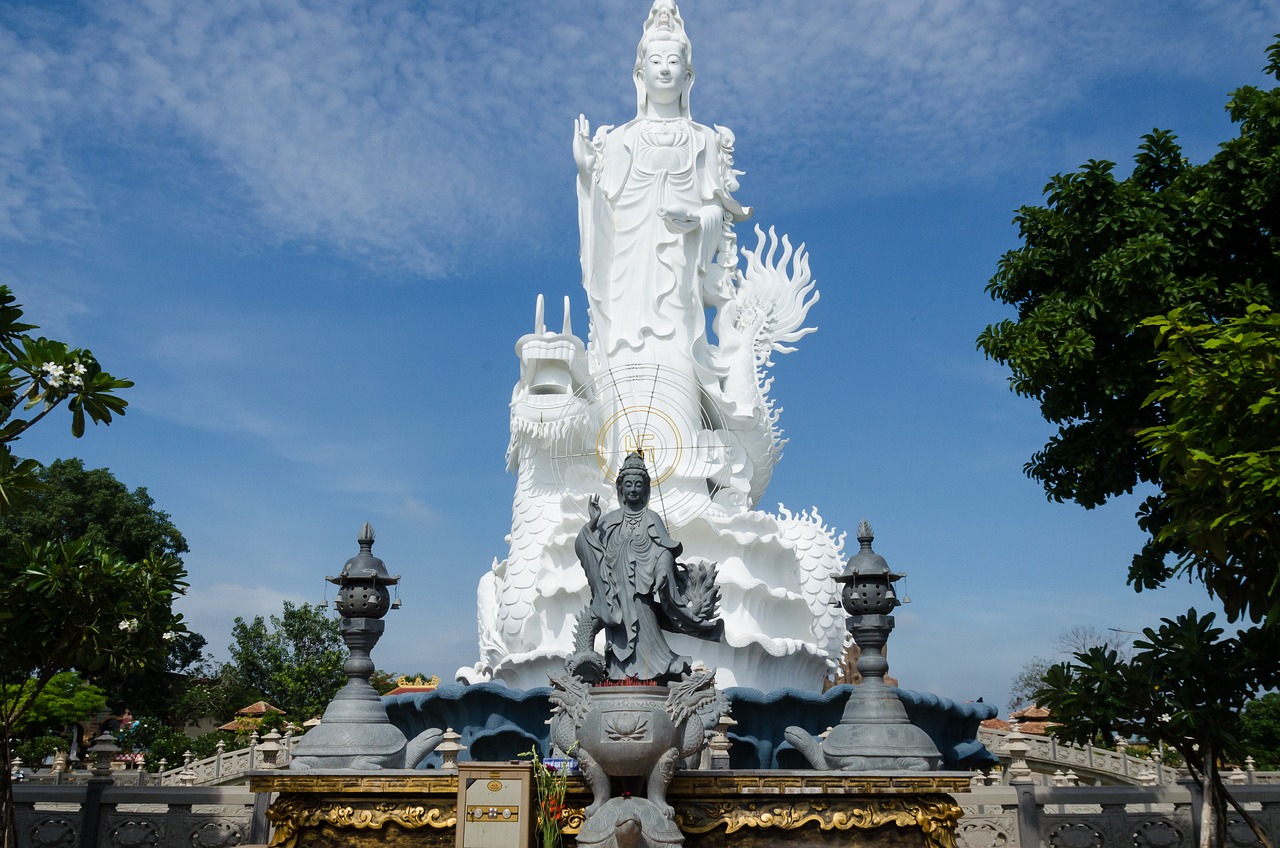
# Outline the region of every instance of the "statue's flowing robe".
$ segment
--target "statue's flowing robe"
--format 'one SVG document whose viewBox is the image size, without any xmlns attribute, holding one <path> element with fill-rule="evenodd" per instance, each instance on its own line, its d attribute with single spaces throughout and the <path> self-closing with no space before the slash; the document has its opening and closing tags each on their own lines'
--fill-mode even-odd
<svg viewBox="0 0 1280 848">
<path fill-rule="evenodd" d="M 602 517 L 594 530 L 584 526 L 575 543 L 576 554 L 585 571 L 592 596 L 591 610 L 604 629 L 606 641 L 606 665 L 610 680 L 676 678 L 689 671 L 689 659 L 672 652 L 662 631 L 666 630 L 717 640 L 724 630 L 722 621 L 702 621 L 689 606 L 681 591 L 676 570 L 676 559 L 683 547 L 669 537 L 661 516 L 646 508 L 634 523 L 627 521 L 624 510 L 616 510 Z"/>
<path fill-rule="evenodd" d="M 592 179 L 578 179 L 582 272 L 592 318 L 592 346 L 598 363 L 612 365 L 639 363 L 662 365 L 718 400 L 725 369 L 714 361 L 706 335 L 706 306 L 722 304 L 729 294 L 724 273 L 713 263 L 729 222 L 745 219 L 749 213 L 731 197 L 720 165 L 716 131 L 687 119 L 655 120 L 638 118 L 606 134 Z M 660 209 L 686 209 L 698 219 L 698 225 L 689 233 L 672 232 L 659 214 Z"/>
</svg>

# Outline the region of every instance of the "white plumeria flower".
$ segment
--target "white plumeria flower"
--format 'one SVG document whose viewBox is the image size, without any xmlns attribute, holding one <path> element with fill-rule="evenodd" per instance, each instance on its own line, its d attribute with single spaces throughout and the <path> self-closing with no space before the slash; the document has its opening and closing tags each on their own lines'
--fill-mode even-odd
<svg viewBox="0 0 1280 848">
<path fill-rule="evenodd" d="M 1168 723 L 1172 721 L 1172 715 L 1168 713 L 1165 713 L 1159 716 L 1159 720 L 1163 723 Z"/>
<path fill-rule="evenodd" d="M 162 635 L 163 641 L 172 641 L 176 639 L 179 634 L 173 631 L 167 631 Z"/>
<path fill-rule="evenodd" d="M 52 362 L 45 362 L 41 369 L 44 375 L 45 380 L 51 388 L 59 388 L 62 384 L 65 373 L 64 367 Z"/>
<path fill-rule="evenodd" d="M 83 388 L 83 381 L 81 377 L 74 374 L 67 378 L 70 385 L 75 388 Z"/>
<path fill-rule="evenodd" d="M 78 376 L 83 376 L 87 371 L 86 365 L 78 361 L 72 365 L 72 372 Z"/>
<path fill-rule="evenodd" d="M 132 633 L 137 631 L 139 625 L 138 621 L 135 617 L 134 619 L 123 620 L 118 623 L 118 629 L 127 632 Z"/>
</svg>

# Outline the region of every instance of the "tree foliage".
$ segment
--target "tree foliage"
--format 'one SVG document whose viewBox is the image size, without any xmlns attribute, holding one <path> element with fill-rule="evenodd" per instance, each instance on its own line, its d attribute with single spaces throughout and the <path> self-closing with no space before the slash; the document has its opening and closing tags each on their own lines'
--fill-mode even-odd
<svg viewBox="0 0 1280 848">
<path fill-rule="evenodd" d="M 1220 501 L 1221 511 L 1210 518 L 1189 507 L 1215 482 L 1200 471 L 1198 450 L 1215 457 L 1220 443 L 1197 441 L 1235 435 L 1230 429 L 1242 409 L 1250 410 L 1248 423 L 1273 450 L 1280 440 L 1264 383 L 1274 383 L 1275 323 L 1268 317 L 1280 300 L 1280 165 L 1280 90 L 1243 87 L 1233 93 L 1227 108 L 1240 133 L 1206 163 L 1194 166 L 1184 157 L 1172 133 L 1158 129 L 1144 137 L 1129 177 L 1117 179 L 1113 162 L 1090 160 L 1079 172 L 1058 175 L 1046 186 L 1046 205 L 1022 207 L 1015 218 L 1022 244 L 1004 255 L 987 289 L 995 299 L 1017 308 L 1017 317 L 988 326 L 977 341 L 983 353 L 1008 367 L 1014 392 L 1038 400 L 1043 416 L 1059 429 L 1025 466 L 1052 499 L 1094 507 L 1145 482 L 1157 487 L 1140 508 L 1140 525 L 1150 537 L 1131 565 L 1130 581 L 1137 589 L 1154 588 L 1180 571 L 1203 577 L 1233 619 L 1244 614 L 1256 621 L 1280 611 L 1269 599 L 1275 586 L 1275 538 L 1251 529 L 1237 502 Z M 1225 384 L 1237 392 L 1230 403 L 1178 403 L 1183 388 L 1213 390 Z M 1275 488 L 1248 493 L 1246 509 L 1275 512 Z M 1266 73 L 1280 78 L 1280 41 L 1271 47 Z M 1221 374 L 1229 356 L 1242 357 L 1232 373 Z M 1253 459 L 1254 471 L 1276 461 L 1272 455 Z M 1272 552 L 1260 561 L 1254 552 L 1267 544 Z M 1229 351 L 1222 348 L 1239 334 L 1243 339 Z M 1213 418 L 1201 428 L 1193 418 Z"/>
<path fill-rule="evenodd" d="M 1197 318 L 1194 311 L 1184 307 L 1144 322 L 1159 333 L 1161 374 L 1149 402 L 1165 410 L 1164 422 L 1139 432 L 1139 442 L 1159 460 L 1158 472 L 1165 483 L 1163 496 L 1145 506 L 1139 522 L 1152 534 L 1154 544 L 1179 555 L 1176 566 L 1153 560 L 1143 561 L 1142 585 L 1157 586 L 1177 568 L 1200 578 L 1212 594 L 1223 598 L 1230 612 L 1249 610 L 1255 620 L 1280 621 L 1280 439 L 1280 315 L 1263 306 L 1250 305 L 1243 316 L 1212 322 Z"/>
<path fill-rule="evenodd" d="M 261 692 L 243 683 L 230 664 L 215 664 L 203 661 L 184 677 L 180 693 L 172 703 L 168 723 L 175 727 L 209 715 L 223 722 L 231 720 L 237 710 L 261 698 Z"/>
<path fill-rule="evenodd" d="M 1254 757 L 1258 768 L 1265 770 L 1273 770 L 1280 769 L 1280 692 L 1270 692 L 1250 701 L 1244 708 L 1240 716 L 1241 728 L 1240 732 L 1242 745 L 1248 754 Z"/>
<path fill-rule="evenodd" d="M 180 728 L 189 720 L 198 718 L 199 714 L 190 714 L 188 691 L 200 676 L 206 664 L 203 651 L 208 642 L 203 635 L 193 632 L 175 632 L 170 635 L 164 665 L 139 672 L 123 673 L 104 672 L 94 676 L 94 682 L 101 686 L 106 693 L 109 708 L 114 712 L 122 714 L 128 712 L 136 716 L 154 716 L 169 725 Z"/>
<path fill-rule="evenodd" d="M 175 555 L 161 550 L 132 560 L 87 539 L 35 539 L 0 558 L 0 756 L 8 762 L 14 732 L 58 673 L 76 669 L 85 674 L 134 672 L 156 667 L 164 662 L 164 634 L 182 632 L 181 618 L 172 613 L 172 598 L 186 589 L 185 572 Z M 37 326 L 23 322 L 23 311 L 8 288 L 0 285 L 0 515 L 8 515 L 21 508 L 38 488 L 39 462 L 15 456 L 12 443 L 62 405 L 70 412 L 72 436 L 82 437 L 88 421 L 107 424 L 124 412 L 127 402 L 115 393 L 133 385 L 104 371 L 90 351 L 28 333 Z M 0 805 L 4 810 L 4 845 L 14 841 L 12 787 L 8 768 L 0 768 Z"/>
<path fill-rule="evenodd" d="M 139 562 L 154 553 L 176 558 L 189 548 L 168 514 L 158 509 L 145 487 L 130 489 L 105 468 L 86 470 L 82 459 L 59 459 L 34 471 L 33 484 L 20 510 L 0 515 L 0 562 L 22 562 L 25 547 L 43 543 L 83 541 L 114 552 L 128 562 Z M 181 696 L 182 681 L 178 676 L 200 660 L 206 640 L 197 633 L 175 633 L 168 642 L 165 664 L 147 671 L 101 672 L 92 680 L 105 691 L 113 711 L 131 710 L 138 715 L 155 715 L 172 722 L 175 703 Z"/>
<path fill-rule="evenodd" d="M 178 556 L 189 550 L 186 540 L 172 522 L 168 514 L 156 508 L 154 500 L 143 486 L 130 489 L 105 468 L 86 470 L 82 459 L 58 459 L 34 472 L 34 481 L 39 487 L 30 492 L 21 511 L 0 516 L 0 558 L 6 559 L 18 554 L 22 544 L 83 539 L 114 550 L 128 560 L 137 561 L 156 551 Z"/>
<path fill-rule="evenodd" d="M 1016 217 L 1022 244 L 1003 256 L 988 289 L 993 298 L 1016 308 L 1018 317 L 988 326 L 977 341 L 983 353 L 1010 368 L 1012 390 L 1038 401 L 1043 415 L 1058 430 L 1025 466 L 1051 499 L 1093 507 L 1146 483 L 1154 490 L 1142 502 L 1136 519 L 1148 537 L 1129 565 L 1129 581 L 1138 591 L 1158 587 L 1179 574 L 1199 579 L 1222 603 L 1231 622 L 1244 617 L 1263 624 L 1226 639 L 1211 617 L 1190 612 L 1146 631 L 1129 659 L 1104 646 L 1075 653 L 1074 661 L 1049 668 L 1037 697 L 1052 711 L 1059 735 L 1082 742 L 1099 733 L 1143 736 L 1170 745 L 1182 755 L 1206 794 L 1205 843 L 1224 844 L 1224 787 L 1217 771 L 1218 757 L 1243 755 L 1241 708 L 1259 688 L 1276 686 L 1280 657 L 1280 564 L 1277 519 L 1280 514 L 1280 419 L 1276 409 L 1280 274 L 1280 90 L 1246 86 L 1234 91 L 1226 108 L 1239 130 L 1208 162 L 1194 166 L 1184 157 L 1172 133 L 1157 129 L 1143 138 L 1129 176 L 1117 179 L 1114 162 L 1088 161 L 1079 172 L 1055 176 L 1046 188 L 1046 206 L 1021 208 Z M 1279 35 L 1264 71 L 1280 80 Z"/>
<path fill-rule="evenodd" d="M 1090 625 L 1073 625 L 1054 638 L 1053 643 L 1060 655 L 1069 656 L 1099 647 L 1115 650 L 1120 653 L 1122 659 L 1127 657 L 1128 649 L 1125 637 L 1118 632 L 1101 630 Z M 1043 685 L 1044 675 L 1055 663 L 1042 657 L 1034 656 L 1015 674 L 1010 684 L 1010 699 L 1006 708 L 1011 712 L 1036 703 L 1036 694 Z"/>
<path fill-rule="evenodd" d="M 32 701 L 29 707 L 14 725 L 14 730 L 29 735 L 58 735 L 70 724 L 91 719 L 106 706 L 106 696 L 102 689 L 88 682 L 76 671 L 64 671 L 53 675 L 46 686 Z M 5 683 L 6 693 L 3 700 L 10 701 L 12 690 L 20 684 Z"/>
<path fill-rule="evenodd" d="M 1226 638 L 1211 613 L 1201 616 L 1193 609 L 1173 619 L 1165 618 L 1158 629 L 1146 628 L 1127 661 L 1114 648 L 1098 646 L 1075 654 L 1073 660 L 1050 667 L 1035 697 L 1052 712 L 1055 735 L 1080 745 L 1102 738 L 1138 736 L 1173 747 L 1185 760 L 1195 780 L 1201 785 L 1215 815 L 1208 831 L 1216 833 L 1215 844 L 1222 845 L 1226 803 L 1231 799 L 1218 773 L 1218 761 L 1224 757 L 1242 760 L 1245 752 L 1241 711 L 1257 691 L 1280 684 L 1280 643 L 1269 632 L 1256 627 Z"/>
<path fill-rule="evenodd" d="M 237 616 L 232 629 L 233 643 L 230 647 L 234 672 L 241 682 L 259 691 L 265 699 L 291 715 L 310 717 L 320 715 L 329 701 L 345 681 L 342 667 L 346 657 L 345 647 L 339 635 L 337 620 L 328 616 L 321 607 L 308 604 L 296 605 L 286 600 L 281 616 L 270 616 L 270 627 L 261 615 L 248 622 Z"/>
</svg>

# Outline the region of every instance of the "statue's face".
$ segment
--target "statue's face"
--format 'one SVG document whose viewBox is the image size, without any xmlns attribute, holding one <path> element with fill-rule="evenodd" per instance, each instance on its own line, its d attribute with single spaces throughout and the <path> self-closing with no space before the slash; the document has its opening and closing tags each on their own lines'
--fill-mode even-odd
<svg viewBox="0 0 1280 848">
<path fill-rule="evenodd" d="M 644 477 L 638 474 L 627 474 L 620 480 L 619 496 L 622 504 L 631 509 L 637 509 L 646 505 L 648 498 L 648 484 Z"/>
<path fill-rule="evenodd" d="M 659 103 L 675 103 L 679 100 L 690 79 L 683 47 L 680 43 L 673 41 L 654 41 L 649 45 L 640 70 L 644 86 L 650 100 Z"/>
</svg>

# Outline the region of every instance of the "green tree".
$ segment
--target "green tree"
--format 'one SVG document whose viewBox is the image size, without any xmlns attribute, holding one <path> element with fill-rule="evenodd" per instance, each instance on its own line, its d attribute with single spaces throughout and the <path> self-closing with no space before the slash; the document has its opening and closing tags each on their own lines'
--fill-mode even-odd
<svg viewBox="0 0 1280 848">
<path fill-rule="evenodd" d="M 1050 667 L 1036 696 L 1039 703 L 1050 710 L 1056 723 L 1053 734 L 1079 745 L 1106 738 L 1138 736 L 1170 746 L 1180 753 L 1205 796 L 1201 844 L 1225 845 L 1226 804 L 1231 803 L 1252 828 L 1263 845 L 1271 845 L 1250 814 L 1234 801 L 1220 777 L 1217 764 L 1224 758 L 1244 758 L 1242 710 L 1256 692 L 1280 684 L 1280 642 L 1262 628 L 1251 628 L 1227 639 L 1211 613 L 1201 616 L 1193 609 L 1173 619 L 1163 619 L 1159 629 L 1146 628 L 1131 657 L 1124 660 L 1114 648 L 1098 646 L 1075 654 L 1073 660 Z"/>
<path fill-rule="evenodd" d="M 30 767 L 38 767 L 48 758 L 55 757 L 58 751 L 66 752 L 70 751 L 70 743 L 64 736 L 45 735 L 28 738 L 14 747 L 14 756 Z"/>
<path fill-rule="evenodd" d="M 206 716 L 213 716 L 224 722 L 231 720 L 237 710 L 262 697 L 260 691 L 243 683 L 231 664 L 217 664 L 204 660 L 185 676 L 181 693 L 173 704 L 173 711 L 169 723 L 174 726 L 197 720 Z"/>
<path fill-rule="evenodd" d="M 53 675 L 42 691 L 32 700 L 30 705 L 14 726 L 14 731 L 30 735 L 59 734 L 70 724 L 91 719 L 106 706 L 106 697 L 102 689 L 88 682 L 76 671 L 64 671 Z M 15 696 L 11 693 L 22 684 L 5 683 L 4 702 Z"/>
<path fill-rule="evenodd" d="M 237 616 L 232 629 L 233 643 L 230 648 L 234 673 L 242 683 L 259 691 L 266 700 L 289 714 L 307 718 L 320 715 L 329 701 L 345 681 L 342 667 L 346 657 L 345 647 L 339 635 L 337 620 L 328 616 L 321 607 L 308 604 L 296 605 L 285 601 L 282 616 L 270 616 L 270 628 L 260 615 L 248 622 Z"/>
<path fill-rule="evenodd" d="M 1218 498 L 1219 513 L 1211 516 L 1196 506 L 1215 480 L 1200 473 L 1199 452 L 1222 457 L 1221 442 L 1197 440 L 1241 437 L 1232 427 L 1243 410 L 1265 447 L 1250 443 L 1235 479 L 1244 484 L 1256 470 L 1275 466 L 1274 446 L 1280 443 L 1276 415 L 1265 398 L 1274 396 L 1276 323 L 1268 317 L 1280 299 L 1280 239 L 1274 224 L 1280 217 L 1280 88 L 1235 90 L 1227 107 L 1240 132 L 1203 165 L 1188 163 L 1171 133 L 1157 129 L 1143 138 L 1130 176 L 1119 180 L 1110 161 L 1090 161 L 1077 173 L 1057 175 L 1046 188 L 1047 205 L 1022 207 L 1015 218 L 1022 244 L 1004 255 L 987 290 L 997 300 L 1017 308 L 1017 317 L 988 326 L 977 341 L 983 353 L 1010 368 L 1012 390 L 1039 402 L 1043 416 L 1059 429 L 1025 466 L 1052 499 L 1094 507 L 1145 482 L 1157 490 L 1144 500 L 1137 518 L 1149 538 L 1133 560 L 1128 579 L 1138 589 L 1155 588 L 1180 572 L 1199 576 L 1223 604 L 1230 618 L 1274 619 L 1277 564 L 1274 530 L 1280 489 L 1254 486 L 1240 500 Z M 1214 390 L 1224 386 L 1237 393 L 1228 403 L 1178 403 L 1184 388 Z M 1266 72 L 1280 79 L 1280 40 L 1270 48 Z M 1269 513 L 1271 523 L 1262 531 L 1251 528 L 1246 517 Z M 1249 336 L 1231 352 L 1220 346 L 1237 333 Z M 1230 355 L 1243 357 L 1232 373 L 1220 373 Z"/>
<path fill-rule="evenodd" d="M 1280 692 L 1270 692 L 1247 702 L 1241 714 L 1241 744 L 1246 753 L 1254 757 L 1258 768 L 1266 770 L 1280 769 Z"/>
<path fill-rule="evenodd" d="M 5 620 L 0 628 L 0 748 L 8 760 L 13 735 L 57 673 L 75 669 L 87 675 L 139 673 L 163 665 L 167 654 L 165 634 L 182 631 L 181 616 L 172 612 L 173 598 L 186 589 L 186 573 L 178 559 L 165 553 L 131 563 L 112 551 L 81 541 L 44 544 L 28 549 L 22 563 L 2 562 L 7 578 L 0 582 L 0 604 Z M 6 769 L 0 769 L 0 785 L 11 800 L 11 786 Z M 12 845 L 12 820 L 8 821 L 6 845 Z"/>
<path fill-rule="evenodd" d="M 137 561 L 154 552 L 179 556 L 189 551 L 186 540 L 172 522 L 168 514 L 156 508 L 154 500 L 143 486 L 130 489 L 105 468 L 86 470 L 82 459 L 58 459 L 34 472 L 34 481 L 39 487 L 30 492 L 21 511 L 0 516 L 0 560 L 19 555 L 22 544 L 83 539 L 115 550 L 128 560 Z"/>
<path fill-rule="evenodd" d="M 106 691 L 109 709 L 117 713 L 129 712 L 136 716 L 154 716 L 166 724 L 179 728 L 191 717 L 187 710 L 187 690 L 197 683 L 205 660 L 203 651 L 208 642 L 202 634 L 191 632 L 171 632 L 166 635 L 166 653 L 164 665 L 143 671 L 123 673 L 108 671 L 95 675 L 93 680 Z"/>
<path fill-rule="evenodd" d="M 130 561 L 107 549 L 79 540 L 40 541 L 0 559 L 0 758 L 11 760 L 13 734 L 56 674 L 75 669 L 85 674 L 153 668 L 164 661 L 162 633 L 182 631 L 180 617 L 172 614 L 172 597 L 186 588 L 184 569 L 174 555 L 161 553 Z M 90 351 L 28 333 L 37 326 L 23 322 L 23 312 L 9 288 L 0 285 L 0 516 L 17 511 L 38 488 L 39 462 L 15 456 L 12 443 L 62 405 L 70 412 L 72 436 L 82 437 L 87 421 L 106 424 L 124 412 L 127 402 L 115 393 L 133 384 L 106 373 Z M 0 768 L 0 794 L 4 812 L 4 846 L 14 845 L 12 786 L 8 768 Z"/>
<path fill-rule="evenodd" d="M 1165 410 L 1164 422 L 1139 432 L 1140 443 L 1159 460 L 1158 472 L 1165 483 L 1163 496 L 1145 506 L 1140 521 L 1156 543 L 1180 555 L 1175 567 L 1156 560 L 1143 560 L 1141 578 L 1148 585 L 1164 581 L 1176 568 L 1200 578 L 1213 595 L 1223 597 L 1230 611 L 1249 610 L 1253 618 L 1280 622 L 1280 435 L 1280 315 L 1263 306 L 1250 305 L 1243 316 L 1212 322 L 1197 318 L 1194 310 L 1184 307 L 1143 322 L 1158 331 L 1160 378 L 1148 402 Z"/>
<path fill-rule="evenodd" d="M 86 470 L 82 459 L 58 459 L 34 471 L 35 488 L 29 491 L 20 510 L 0 515 L 0 561 L 21 561 L 24 546 L 48 542 L 83 540 L 114 551 L 128 561 L 137 562 L 156 552 L 177 557 L 190 549 L 168 514 L 158 509 L 145 487 L 130 489 L 105 468 Z M 177 720 L 173 714 L 184 684 L 184 674 L 200 659 L 207 640 L 195 633 L 173 633 L 168 644 L 168 655 L 165 666 L 140 673 L 104 673 L 95 676 L 94 681 L 106 691 L 110 708 L 118 713 L 129 709 L 137 715 L 155 715 L 169 722 Z"/>
<path fill-rule="evenodd" d="M 1274 410 L 1280 327 L 1274 319 L 1280 288 L 1280 90 L 1244 87 L 1234 91 L 1226 108 L 1239 130 L 1206 164 L 1191 165 L 1169 131 L 1145 135 L 1128 178 L 1117 179 L 1112 162 L 1090 161 L 1077 173 L 1058 175 L 1046 186 L 1047 204 L 1021 208 L 1015 218 L 1023 244 L 1003 256 L 987 290 L 995 299 L 1017 308 L 1017 318 L 992 324 L 978 337 L 979 350 L 1010 368 L 1012 390 L 1039 402 L 1042 414 L 1058 430 L 1025 466 L 1051 499 L 1094 507 L 1145 484 L 1155 491 L 1144 498 L 1136 518 L 1148 538 L 1130 562 L 1129 581 L 1138 591 L 1159 587 L 1180 574 L 1201 580 L 1234 622 L 1242 616 L 1263 624 L 1230 638 L 1192 612 L 1146 634 L 1129 660 L 1103 648 L 1077 653 L 1076 662 L 1049 669 L 1040 695 L 1070 739 L 1098 732 L 1131 732 L 1167 742 L 1181 752 L 1204 788 L 1208 813 L 1201 843 L 1223 844 L 1222 809 L 1228 796 L 1216 771 L 1218 755 L 1239 753 L 1239 710 L 1258 687 L 1274 685 L 1280 634 L 1280 552 L 1276 538 L 1280 501 L 1280 418 Z M 1264 71 L 1280 80 L 1279 35 Z M 1251 669 L 1239 657 L 1270 664 Z"/>
<path fill-rule="evenodd" d="M 1117 631 L 1104 632 L 1090 625 L 1075 625 L 1065 630 L 1052 640 L 1059 656 L 1070 656 L 1098 647 L 1108 648 L 1121 652 L 1122 657 L 1128 655 L 1126 639 Z M 1042 687 L 1044 675 L 1055 663 L 1042 657 L 1036 656 L 1029 660 L 1012 679 L 1010 686 L 1010 698 L 1007 709 L 1011 712 L 1036 703 L 1036 692 Z"/>
</svg>

